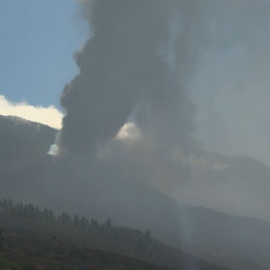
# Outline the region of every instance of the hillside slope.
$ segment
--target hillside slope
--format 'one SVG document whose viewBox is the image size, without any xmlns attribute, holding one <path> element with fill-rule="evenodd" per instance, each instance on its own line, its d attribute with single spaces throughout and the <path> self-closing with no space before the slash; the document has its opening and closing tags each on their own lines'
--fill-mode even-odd
<svg viewBox="0 0 270 270">
<path fill-rule="evenodd" d="M 120 269 L 132 269 L 136 270 L 141 269 L 159 269 L 153 265 L 169 269 L 190 270 L 191 266 L 195 266 L 202 270 L 225 270 L 225 269 L 198 259 L 180 250 L 174 249 L 156 240 L 151 236 L 151 232 L 116 227 L 112 225 L 109 219 L 103 225 L 94 220 L 89 221 L 86 217 L 71 216 L 67 213 L 63 213 L 57 216 L 51 211 L 45 210 L 40 210 L 32 205 L 15 204 L 10 200 L 5 200 L 0 202 L 0 225 L 3 229 L 3 236 L 1 240 L 4 244 L 3 253 L 8 260 L 22 266 L 21 269 L 44 269 Z"/>
<path fill-rule="evenodd" d="M 3 171 L 9 170 L 13 171 L 19 167 L 21 167 L 31 161 L 40 157 L 44 155 L 48 152 L 50 145 L 55 141 L 56 130 L 49 127 L 41 124 L 28 121 L 17 117 L 0 116 L 0 172 Z"/>
<path fill-rule="evenodd" d="M 36 159 L 36 153 L 46 153 L 49 146 L 53 141 L 55 131 L 45 127 L 44 132 L 38 132 L 38 125 L 30 126 L 26 123 L 14 124 L 14 120 L 6 119 L 13 128 L 8 129 L 19 141 L 25 155 L 17 156 L 16 151 L 21 151 L 19 147 L 9 143 L 8 155 L 1 151 L 2 159 L 0 177 L 0 199 L 10 197 L 15 201 L 30 202 L 39 206 L 81 215 L 99 220 L 105 220 L 110 217 L 115 225 L 144 230 L 150 229 L 154 237 L 168 244 L 175 246 L 179 245 L 190 253 L 207 260 L 234 269 L 264 270 L 270 268 L 269 254 L 270 246 L 270 225 L 266 222 L 250 218 L 240 218 L 200 207 L 193 207 L 180 203 L 155 189 L 130 179 L 118 179 L 119 171 L 114 172 L 115 168 L 110 168 L 110 175 L 105 165 L 89 162 L 83 165 L 80 159 L 57 159 L 51 156 L 42 154 Z M 185 196 L 189 196 L 185 184 L 189 185 L 194 194 L 200 199 L 205 196 L 212 207 L 218 209 L 222 206 L 228 213 L 228 203 L 223 200 L 231 201 L 231 207 L 238 208 L 234 200 L 239 194 L 239 204 L 256 212 L 257 207 L 264 206 L 259 216 L 268 217 L 263 213 L 269 213 L 268 206 L 270 202 L 269 190 L 270 168 L 261 163 L 249 158 L 228 158 L 211 154 L 206 158 L 227 165 L 219 170 L 206 170 L 192 177 L 198 176 L 195 182 L 189 182 L 183 183 L 179 198 L 183 200 Z M 0 147 L 5 147 L 6 137 L 4 136 L 0 142 Z M 91 172 L 91 177 L 84 173 L 86 166 Z M 256 197 L 260 203 L 255 207 Z"/>
</svg>

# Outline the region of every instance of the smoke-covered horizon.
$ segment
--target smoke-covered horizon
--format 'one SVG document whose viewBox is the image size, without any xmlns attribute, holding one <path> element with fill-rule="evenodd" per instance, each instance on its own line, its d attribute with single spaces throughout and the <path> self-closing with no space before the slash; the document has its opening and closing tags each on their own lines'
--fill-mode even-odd
<svg viewBox="0 0 270 270">
<path fill-rule="evenodd" d="M 265 198 L 260 198 L 260 187 L 249 196 L 250 190 L 242 187 L 240 181 L 230 182 L 231 163 L 205 155 L 205 150 L 231 155 L 241 153 L 255 133 L 245 134 L 252 126 L 248 124 L 242 129 L 244 122 L 248 123 L 250 118 L 245 113 L 245 104 L 239 98 L 253 92 L 249 85 L 261 77 L 255 75 L 264 59 L 260 50 L 265 51 L 267 47 L 262 41 L 268 41 L 264 34 L 269 33 L 268 24 L 268 12 L 270 8 L 268 1 L 225 1 L 227 2 L 188 0 L 150 0 L 146 1 L 120 0 L 85 0 L 80 2 L 83 16 L 89 23 L 89 38 L 83 48 L 75 54 L 75 60 L 80 70 L 78 75 L 66 86 L 61 99 L 62 104 L 66 110 L 59 142 L 60 154 L 69 157 L 83 157 L 84 163 L 80 158 L 79 172 L 91 175 L 90 163 L 103 163 L 107 175 L 114 170 L 114 177 L 144 183 L 174 197 L 192 204 L 218 208 L 223 211 L 246 215 L 255 215 L 265 204 Z M 257 201 L 256 206 L 248 207 L 248 200 Z M 246 153 L 253 151 L 256 158 L 256 147 L 249 147 Z M 260 114 L 255 113 L 254 120 L 257 121 Z M 218 186 L 213 190 L 212 185 L 218 182 Z"/>
</svg>

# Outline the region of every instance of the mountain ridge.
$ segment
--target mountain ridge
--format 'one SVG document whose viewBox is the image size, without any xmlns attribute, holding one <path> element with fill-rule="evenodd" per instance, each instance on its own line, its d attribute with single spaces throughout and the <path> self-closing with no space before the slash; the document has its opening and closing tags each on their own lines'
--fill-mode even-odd
<svg viewBox="0 0 270 270">
<path fill-rule="evenodd" d="M 11 170 L 5 170 L 0 173 L 0 198 L 10 197 L 14 200 L 33 203 L 47 208 L 74 213 L 101 220 L 111 217 L 116 225 L 138 228 L 143 230 L 150 229 L 155 237 L 168 244 L 176 246 L 181 242 L 183 250 L 198 257 L 234 270 L 242 269 L 257 270 L 263 270 L 268 268 L 270 264 L 268 253 L 270 249 L 270 228 L 269 223 L 248 217 L 242 218 L 236 213 L 232 216 L 217 210 L 210 210 L 205 207 L 197 207 L 191 206 L 186 203 L 181 203 L 155 189 L 137 182 L 125 179 L 117 179 L 114 175 L 120 175 L 116 168 L 110 168 L 110 174 L 106 173 L 106 166 L 95 162 L 85 162 L 77 158 L 69 159 L 60 159 L 43 153 L 39 158 L 35 158 L 30 162 L 18 167 L 13 166 Z M 213 161 L 232 162 L 237 161 L 243 168 L 248 167 L 250 170 L 237 173 L 238 164 L 234 163 L 233 171 L 230 166 L 220 170 L 207 171 L 199 174 L 199 179 L 202 183 L 227 184 L 227 179 L 234 182 L 233 177 L 242 185 L 256 182 L 259 178 L 254 179 L 251 166 L 252 160 L 248 158 L 248 165 L 245 158 L 238 158 L 234 159 L 223 157 L 219 158 L 212 156 Z M 260 162 L 255 165 L 257 173 L 262 167 L 267 171 L 260 173 L 261 181 L 267 184 L 268 166 L 263 166 Z M 91 178 L 82 172 L 91 170 Z M 44 149 L 49 149 L 50 140 Z M 219 191 L 224 192 L 222 184 Z M 41 136 L 36 131 L 35 136 Z M 223 197 L 217 196 L 218 201 Z M 213 191 L 218 190 L 215 185 Z M 233 200 L 232 205 L 236 207 Z M 265 192 L 268 190 L 266 185 Z M 253 191 L 253 187 L 249 190 Z"/>
</svg>

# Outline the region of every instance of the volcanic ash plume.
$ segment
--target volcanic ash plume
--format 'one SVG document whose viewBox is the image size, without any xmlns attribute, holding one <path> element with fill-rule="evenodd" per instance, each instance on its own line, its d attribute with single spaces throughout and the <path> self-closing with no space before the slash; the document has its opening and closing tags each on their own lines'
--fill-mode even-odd
<svg viewBox="0 0 270 270">
<path fill-rule="evenodd" d="M 60 149 L 59 153 L 68 156 L 83 157 L 84 161 L 77 162 L 81 167 L 77 170 L 89 176 L 94 170 L 87 165 L 95 159 L 97 166 L 105 166 L 102 170 L 112 179 L 112 170 L 115 179 L 132 180 L 136 179 L 186 202 L 216 208 L 221 196 L 226 197 L 219 208 L 223 211 L 226 204 L 233 204 L 232 210 L 236 209 L 235 205 L 240 205 L 241 209 L 251 209 L 238 203 L 238 194 L 233 198 L 224 193 L 226 181 L 219 182 L 219 191 L 210 189 L 206 181 L 201 181 L 204 172 L 216 173 L 229 167 L 223 160 L 215 162 L 200 147 L 194 137 L 197 131 L 194 126 L 196 118 L 196 110 L 201 108 L 205 99 L 210 103 L 218 89 L 208 90 L 198 83 L 194 83 L 197 74 L 207 69 L 207 63 L 215 60 L 215 55 L 225 55 L 241 44 L 251 51 L 259 52 L 257 44 L 267 29 L 269 20 L 269 0 L 252 1 L 244 0 L 235 1 L 191 0 L 82 0 L 81 3 L 83 14 L 90 26 L 89 39 L 81 51 L 74 55 L 80 72 L 66 87 L 62 96 L 62 105 L 67 109 L 58 145 Z M 94 178 L 105 179 L 100 172 Z M 216 136 L 214 131 L 209 139 Z M 86 169 L 80 165 L 86 163 Z M 225 109 L 230 110 L 230 103 Z M 215 79 L 210 77 L 210 83 Z M 208 124 L 203 129 L 208 130 Z M 210 179 L 207 174 L 204 179 Z"/>
<path fill-rule="evenodd" d="M 116 136 L 129 117 L 133 117 L 141 128 L 156 133 L 160 133 L 160 137 L 165 137 L 165 130 L 175 129 L 175 126 L 182 126 L 181 132 L 175 133 L 171 131 L 168 140 L 186 140 L 191 132 L 193 108 L 189 103 L 183 86 L 190 72 L 193 68 L 195 55 L 190 40 L 188 28 L 193 24 L 186 24 L 187 16 L 191 22 L 195 17 L 192 1 L 134 0 L 101 0 L 97 1 L 82 1 L 85 16 L 89 20 L 92 38 L 88 40 L 82 51 L 75 55 L 77 64 L 80 69 L 79 75 L 66 86 L 62 98 L 62 104 L 66 109 L 68 115 L 64 118 L 61 139 L 62 151 L 72 154 L 87 152 L 95 153 L 96 145 Z M 175 34 L 179 30 L 182 35 L 178 48 L 179 54 L 175 54 L 175 46 L 181 36 Z M 183 29 L 178 28 L 179 19 L 183 21 Z"/>
</svg>

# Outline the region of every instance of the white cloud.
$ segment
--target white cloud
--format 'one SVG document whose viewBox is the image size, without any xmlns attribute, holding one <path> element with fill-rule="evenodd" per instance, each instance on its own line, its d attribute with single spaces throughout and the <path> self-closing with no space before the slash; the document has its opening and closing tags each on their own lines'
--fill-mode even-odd
<svg viewBox="0 0 270 270">
<path fill-rule="evenodd" d="M 25 102 L 18 103 L 14 103 L 8 100 L 2 95 L 0 95 L 0 115 L 9 116 L 15 116 L 23 118 L 31 121 L 40 123 L 57 129 L 61 129 L 62 125 L 62 120 L 63 116 L 62 112 L 61 112 L 53 106 L 45 107 L 37 106 L 37 107 L 30 105 Z"/>
</svg>

